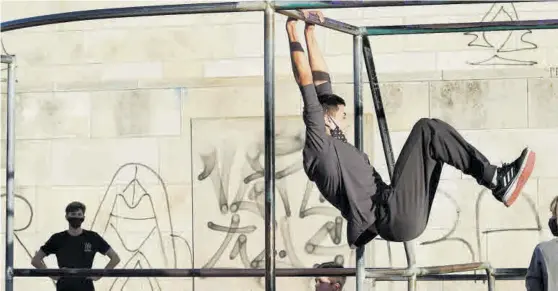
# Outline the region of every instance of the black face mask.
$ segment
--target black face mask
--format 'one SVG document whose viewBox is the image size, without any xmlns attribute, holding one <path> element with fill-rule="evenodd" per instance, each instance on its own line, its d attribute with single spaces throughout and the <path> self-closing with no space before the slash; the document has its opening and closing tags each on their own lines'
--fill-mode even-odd
<svg viewBox="0 0 558 291">
<path fill-rule="evenodd" d="M 344 134 L 339 127 L 335 121 L 330 117 L 330 120 L 335 124 L 335 128 L 334 129 L 330 129 L 330 133 L 333 138 L 340 140 L 346 143 L 347 141 L 347 140 Z"/>
<path fill-rule="evenodd" d="M 558 237 L 558 226 L 557 217 L 554 216 L 549 219 L 548 225 L 553 235 Z"/>
<path fill-rule="evenodd" d="M 70 227 L 74 228 L 75 229 L 80 228 L 84 220 L 84 218 L 80 218 L 70 217 L 66 219 L 69 223 Z"/>
</svg>

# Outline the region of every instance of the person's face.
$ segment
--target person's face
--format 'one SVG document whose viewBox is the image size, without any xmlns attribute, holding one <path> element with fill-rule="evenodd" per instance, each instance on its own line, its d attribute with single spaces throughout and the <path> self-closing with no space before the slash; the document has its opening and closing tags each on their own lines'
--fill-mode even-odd
<svg viewBox="0 0 558 291">
<path fill-rule="evenodd" d="M 334 129 L 337 125 L 344 133 L 347 129 L 346 118 L 345 106 L 343 105 L 338 105 L 338 110 L 333 112 L 328 113 L 326 116 L 326 124 L 329 128 L 330 129 Z"/>
<path fill-rule="evenodd" d="M 84 220 L 84 214 L 82 210 L 80 209 L 78 210 L 66 213 L 66 219 L 71 227 L 74 228 L 79 228 L 83 222 Z"/>
<path fill-rule="evenodd" d="M 340 285 L 337 283 L 332 283 L 329 277 L 319 277 L 315 279 L 315 291 L 336 291 L 340 290 Z"/>
</svg>

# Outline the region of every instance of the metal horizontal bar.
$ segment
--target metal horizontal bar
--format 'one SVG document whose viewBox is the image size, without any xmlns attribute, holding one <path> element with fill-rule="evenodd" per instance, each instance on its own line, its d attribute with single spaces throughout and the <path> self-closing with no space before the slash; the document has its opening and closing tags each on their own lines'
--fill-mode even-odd
<svg viewBox="0 0 558 291">
<path fill-rule="evenodd" d="M 265 269 L 232 269 L 223 268 L 219 269 L 214 269 L 114 269 L 110 270 L 102 269 L 13 269 L 13 276 L 26 277 L 64 276 L 73 277 L 85 277 L 92 276 L 115 277 L 264 277 L 265 273 Z M 355 268 L 339 269 L 333 268 L 329 269 L 323 268 L 307 268 L 305 269 L 276 269 L 276 276 L 281 277 L 304 277 L 327 276 L 354 276 L 356 272 Z"/>
<path fill-rule="evenodd" d="M 265 274 L 265 269 L 211 268 L 213 269 L 114 269 L 110 270 L 104 269 L 13 269 L 13 277 L 48 277 L 55 276 L 78 277 L 98 276 L 107 277 L 263 277 Z M 288 268 L 278 268 L 276 271 L 276 276 L 281 277 L 306 277 L 329 276 L 356 276 L 356 268 Z M 526 274 L 526 269 L 494 269 L 494 273 L 497 278 L 511 279 L 524 278 Z M 374 268 L 367 268 L 366 272 L 383 272 L 388 275 L 374 279 L 380 281 L 404 280 L 405 276 L 387 272 L 388 271 L 396 271 L 401 272 L 408 269 Z M 464 274 L 456 275 L 446 278 L 460 278 L 460 276 L 479 276 L 479 281 L 487 275 Z M 438 275 L 417 275 L 426 279 L 445 278 Z M 458 266 L 465 266 L 473 264 L 464 264 L 460 265 L 454 265 L 460 270 L 452 269 L 448 271 L 462 272 L 464 270 Z M 448 270 L 444 268 L 440 270 Z"/>
<path fill-rule="evenodd" d="M 1 55 L 1 63 L 6 63 L 4 64 L 12 63 L 13 59 L 12 56 L 6 55 Z"/>
<path fill-rule="evenodd" d="M 470 271 L 485 270 L 491 267 L 486 263 L 481 263 L 475 262 L 477 263 L 460 264 L 450 265 L 436 266 L 420 267 L 419 270 L 420 271 L 419 275 L 439 274 L 443 274 Z"/>
<path fill-rule="evenodd" d="M 417 276 L 417 281 L 485 281 L 488 279 L 486 274 L 439 274 L 437 275 L 429 275 Z M 498 274 L 494 276 L 496 280 L 508 281 L 515 280 L 525 280 L 525 275 L 517 274 Z M 375 281 L 407 281 L 409 277 L 397 276 L 392 277 L 380 278 L 374 278 Z"/>
<path fill-rule="evenodd" d="M 361 27 L 354 26 L 350 24 L 328 18 L 324 18 L 324 22 L 320 22 L 317 16 L 312 14 L 306 21 L 311 23 L 331 29 L 337 31 L 354 35 L 360 35 L 362 31 Z M 278 13 L 301 20 L 305 20 L 302 12 L 296 11 L 278 11 Z"/>
<path fill-rule="evenodd" d="M 554 29 L 558 28 L 558 19 L 549 19 L 545 20 L 510 21 L 494 22 L 457 23 L 433 24 L 400 25 L 396 26 L 387 26 L 365 27 L 365 34 L 370 35 L 392 35 L 415 34 L 449 33 L 464 32 L 504 31 L 517 30 Z"/>
<path fill-rule="evenodd" d="M 45 15 L 19 19 L 2 22 L 0 27 L 0 31 L 5 32 L 24 28 L 62 23 L 91 20 L 95 20 L 119 18 L 155 16 L 187 14 L 214 13 L 245 12 L 256 11 L 265 11 L 266 3 L 262 1 L 246 1 L 244 2 L 198 3 L 167 5 L 145 6 L 99 9 L 69 12 Z"/>
<path fill-rule="evenodd" d="M 527 274 L 527 269 L 525 268 L 497 268 L 493 269 L 494 276 L 520 276 L 525 277 Z"/>
<path fill-rule="evenodd" d="M 451 1 L 441 0 L 404 0 L 382 1 L 372 0 L 348 1 L 342 0 L 344 1 L 278 1 L 273 4 L 276 10 L 314 9 L 345 8 L 376 7 L 416 6 L 446 5 L 463 4 L 483 4 L 506 3 L 535 2 L 551 2 L 554 0 L 455 0 Z"/>
<path fill-rule="evenodd" d="M 485 270 L 490 267 L 488 264 L 475 262 L 477 263 L 459 264 L 451 265 L 435 266 L 408 268 L 398 268 L 378 270 L 372 270 L 367 272 L 367 278 L 378 278 L 394 276 L 411 277 L 409 276 L 417 275 L 419 276 L 433 274 L 452 273 L 461 272 L 481 270 Z"/>
</svg>

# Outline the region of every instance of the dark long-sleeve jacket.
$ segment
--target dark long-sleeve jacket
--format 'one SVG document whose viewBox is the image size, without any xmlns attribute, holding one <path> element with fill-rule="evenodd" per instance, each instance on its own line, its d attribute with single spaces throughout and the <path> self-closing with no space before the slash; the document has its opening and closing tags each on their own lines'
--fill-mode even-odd
<svg viewBox="0 0 558 291">
<path fill-rule="evenodd" d="M 527 291 L 558 291 L 558 238 L 549 241 L 540 243 L 536 246 L 527 272 L 526 281 L 526 287 Z"/>
<path fill-rule="evenodd" d="M 318 86 L 310 85 L 300 87 L 304 104 L 303 117 L 306 128 L 305 146 L 303 152 L 303 159 L 304 169 L 310 180 L 314 182 L 324 197 L 328 201 L 341 212 L 342 216 L 347 220 L 347 237 L 348 243 L 351 248 L 364 245 L 378 235 L 374 227 L 375 219 L 373 197 L 377 191 L 387 187 L 380 176 L 370 164 L 368 156 L 351 145 L 327 135 L 326 130 L 323 109 L 318 99 L 318 94 L 331 93 L 331 84 L 328 82 Z"/>
</svg>

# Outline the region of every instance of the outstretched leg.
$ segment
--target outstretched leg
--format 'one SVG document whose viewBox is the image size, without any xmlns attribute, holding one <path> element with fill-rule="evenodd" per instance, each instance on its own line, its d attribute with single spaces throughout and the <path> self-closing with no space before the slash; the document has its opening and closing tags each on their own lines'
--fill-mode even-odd
<svg viewBox="0 0 558 291">
<path fill-rule="evenodd" d="M 423 232 L 426 226 L 434 197 L 440 178 L 443 165 L 448 164 L 475 178 L 478 183 L 492 190 L 495 197 L 509 207 L 514 202 L 531 173 L 534 166 L 535 154 L 528 149 L 523 150 L 520 157 L 510 164 L 505 164 L 501 167 L 491 165 L 486 157 L 470 144 L 452 127 L 441 120 L 424 118 L 418 121 L 413 128 L 406 142 L 396 163 L 391 184 L 391 192 L 384 204 L 379 206 L 380 215 L 379 228 L 380 235 L 386 239 L 396 241 L 407 241 L 415 238 Z"/>
</svg>

